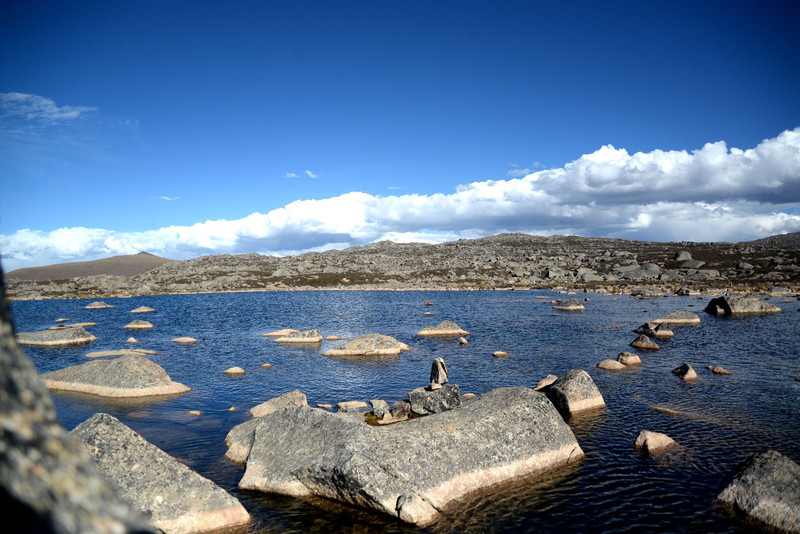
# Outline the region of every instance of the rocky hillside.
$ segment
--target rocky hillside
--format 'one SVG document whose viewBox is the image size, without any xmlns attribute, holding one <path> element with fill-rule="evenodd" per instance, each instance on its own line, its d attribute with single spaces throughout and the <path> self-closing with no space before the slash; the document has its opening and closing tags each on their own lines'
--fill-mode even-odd
<svg viewBox="0 0 800 534">
<path fill-rule="evenodd" d="M 9 297 L 17 299 L 120 296 L 174 293 L 308 289 L 516 289 L 564 287 L 590 290 L 653 293 L 702 290 L 722 287 L 745 291 L 767 291 L 776 286 L 797 290 L 800 285 L 800 248 L 774 245 L 770 240 L 740 243 L 667 243 L 567 236 L 538 237 L 525 234 L 504 234 L 480 239 L 462 240 L 435 245 L 380 242 L 366 246 L 279 258 L 257 254 L 208 256 L 167 264 L 136 276 L 99 275 L 60 280 L 35 281 L 7 280 Z"/>
</svg>

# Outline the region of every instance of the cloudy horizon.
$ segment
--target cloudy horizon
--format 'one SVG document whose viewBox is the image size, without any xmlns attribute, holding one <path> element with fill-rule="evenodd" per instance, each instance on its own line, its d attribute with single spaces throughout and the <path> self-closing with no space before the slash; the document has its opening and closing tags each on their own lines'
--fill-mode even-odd
<svg viewBox="0 0 800 534">
<path fill-rule="evenodd" d="M 376 195 L 354 191 L 326 198 L 298 200 L 264 213 L 255 212 L 241 218 L 200 221 L 188 226 L 167 226 L 132 233 L 100 228 L 68 227 L 50 230 L 22 229 L 10 235 L 0 235 L 1 260 L 5 270 L 147 252 L 173 259 L 187 259 L 207 254 L 250 253 L 285 255 L 344 248 L 381 241 L 434 243 L 513 232 L 622 238 L 649 241 L 747 241 L 777 234 L 800 231 L 800 216 L 795 209 L 800 199 L 800 126 L 746 149 L 728 147 L 724 141 L 709 142 L 697 149 L 629 153 L 624 149 L 606 145 L 559 168 L 539 170 L 518 178 L 472 182 L 457 187 L 455 191 L 429 194 Z M 160 197 L 178 203 L 181 197 Z"/>
</svg>

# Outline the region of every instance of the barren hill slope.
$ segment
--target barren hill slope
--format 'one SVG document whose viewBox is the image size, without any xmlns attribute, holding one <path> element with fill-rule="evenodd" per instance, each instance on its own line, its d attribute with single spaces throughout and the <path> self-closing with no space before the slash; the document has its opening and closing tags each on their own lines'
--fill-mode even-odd
<svg viewBox="0 0 800 534">
<path fill-rule="evenodd" d="M 4 277 L 8 280 L 64 280 L 81 277 L 100 275 L 133 276 L 144 273 L 161 266 L 179 261 L 160 257 L 144 252 L 133 255 L 122 255 L 94 261 L 68 263 L 20 269 L 6 273 Z"/>
</svg>

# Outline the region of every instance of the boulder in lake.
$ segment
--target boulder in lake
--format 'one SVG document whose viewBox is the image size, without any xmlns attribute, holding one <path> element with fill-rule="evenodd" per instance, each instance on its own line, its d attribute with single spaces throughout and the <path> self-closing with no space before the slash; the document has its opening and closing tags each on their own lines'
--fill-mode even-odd
<svg viewBox="0 0 800 534">
<path fill-rule="evenodd" d="M 460 388 L 454 384 L 446 383 L 435 389 L 425 388 L 420 387 L 415 389 L 408 393 L 408 398 L 411 405 L 411 411 L 418 415 L 426 415 L 443 412 L 461 406 Z"/>
<path fill-rule="evenodd" d="M 779 307 L 769 302 L 750 297 L 738 296 L 722 296 L 711 300 L 704 310 L 708 313 L 714 315 L 721 315 L 725 316 L 734 315 L 769 314 L 778 313 L 782 311 Z"/>
<path fill-rule="evenodd" d="M 155 312 L 155 309 L 151 307 L 145 306 L 141 306 L 133 310 L 131 310 L 131 313 L 139 314 L 142 313 L 151 313 Z"/>
<path fill-rule="evenodd" d="M 177 337 L 172 339 L 171 341 L 175 343 L 184 344 L 193 344 L 198 342 L 195 338 L 189 337 L 183 336 L 185 337 Z"/>
<path fill-rule="evenodd" d="M 800 532 L 800 469 L 800 465 L 775 450 L 768 450 L 751 456 L 741 462 L 722 484 L 723 489 L 715 498 L 720 502 L 755 522 L 782 532 Z"/>
<path fill-rule="evenodd" d="M 720 366 L 714 366 L 708 365 L 707 369 L 711 370 L 713 374 L 722 375 L 731 375 L 734 374 L 730 371 Z"/>
<path fill-rule="evenodd" d="M 124 329 L 135 330 L 148 330 L 153 328 L 153 324 L 151 322 L 143 320 L 135 320 L 128 324 L 123 327 Z"/>
<path fill-rule="evenodd" d="M 601 369 L 614 371 L 626 369 L 626 365 L 616 360 L 610 359 L 605 359 L 598 363 L 597 367 Z"/>
<path fill-rule="evenodd" d="M 460 337 L 459 340 L 459 344 L 463 346 L 469 345 L 468 344 L 468 342 L 465 337 Z"/>
<path fill-rule="evenodd" d="M 313 330 L 302 331 L 291 333 L 275 339 L 275 343 L 292 344 L 317 344 L 323 342 L 323 337 L 320 331 L 316 329 L 311 329 Z"/>
<path fill-rule="evenodd" d="M 675 334 L 669 327 L 666 323 L 659 323 L 655 328 L 653 332 L 653 336 L 660 339 L 668 339 L 673 338 Z"/>
<path fill-rule="evenodd" d="M 108 397 L 139 397 L 164 395 L 187 392 L 192 389 L 180 383 L 173 382 L 162 367 L 139 354 L 129 354 L 118 358 L 107 360 L 95 360 L 82 364 L 43 374 L 42 378 L 46 387 L 52 390 L 73 391 Z"/>
<path fill-rule="evenodd" d="M 463 329 L 456 323 L 452 321 L 446 320 L 435 326 L 430 326 L 422 328 L 417 334 L 418 336 L 427 337 L 435 337 L 439 336 L 444 337 L 455 337 L 469 335 L 469 332 Z"/>
<path fill-rule="evenodd" d="M 652 323 L 660 323 L 676 325 L 691 325 L 700 324 L 701 321 L 699 316 L 692 312 L 685 310 L 678 310 L 667 315 L 652 321 Z"/>
<path fill-rule="evenodd" d="M 634 446 L 636 450 L 650 454 L 661 452 L 672 447 L 677 446 L 677 443 L 671 438 L 665 434 L 657 432 L 642 430 L 637 437 Z"/>
<path fill-rule="evenodd" d="M 260 335 L 263 337 L 274 337 L 278 338 L 286 336 L 292 334 L 300 332 L 294 329 L 283 329 L 275 331 Z"/>
<path fill-rule="evenodd" d="M 573 369 L 560 377 L 548 387 L 546 394 L 565 419 L 582 412 L 604 408 L 605 403 L 603 398 L 591 377 L 584 369 Z"/>
<path fill-rule="evenodd" d="M 116 350 L 102 351 L 90 352 L 84 355 L 87 358 L 95 358 L 112 357 L 116 357 L 130 355 L 141 355 L 141 352 L 137 350 L 131 350 L 124 349 L 120 350 Z"/>
<path fill-rule="evenodd" d="M 87 309 L 103 309 L 114 308 L 115 306 L 110 305 L 102 301 L 97 301 L 91 303 L 84 308 Z"/>
<path fill-rule="evenodd" d="M 493 357 L 498 358 L 503 358 L 509 356 L 509 352 L 499 350 L 492 353 Z"/>
<path fill-rule="evenodd" d="M 135 338 L 133 337 L 129 337 L 126 342 L 130 344 L 136 344 L 140 342 Z"/>
<path fill-rule="evenodd" d="M 250 409 L 250 413 L 254 418 L 258 418 L 288 406 L 308 406 L 306 395 L 299 390 L 294 390 L 271 399 L 256 406 Z"/>
<path fill-rule="evenodd" d="M 359 336 L 325 352 L 324 356 L 374 356 L 399 355 L 401 351 L 409 351 L 409 346 L 398 341 L 392 337 L 379 334 L 367 334 Z"/>
<path fill-rule="evenodd" d="M 637 366 L 641 365 L 641 360 L 639 356 L 635 354 L 628 352 L 622 352 L 617 356 L 617 361 L 626 366 Z"/>
<path fill-rule="evenodd" d="M 246 371 L 240 367 L 236 366 L 224 370 L 223 373 L 232 376 L 240 376 L 246 374 Z"/>
<path fill-rule="evenodd" d="M 60 346 L 82 344 L 96 340 L 97 338 L 82 327 L 67 327 L 69 328 L 20 333 L 16 334 L 17 343 L 21 345 L 38 346 Z"/>
<path fill-rule="evenodd" d="M 645 335 L 640 335 L 629 345 L 635 348 L 642 350 L 660 350 L 660 347 L 656 343 L 652 341 Z"/>
<path fill-rule="evenodd" d="M 76 427 L 70 435 L 80 443 L 93 459 L 104 476 L 124 499 L 141 512 L 147 514 L 154 526 L 168 533 L 194 533 L 247 524 L 250 520 L 250 516 L 238 500 L 210 480 L 203 477 L 147 441 L 138 434 L 111 415 L 98 413 Z"/>
<path fill-rule="evenodd" d="M 553 305 L 553 309 L 567 311 L 580 311 L 586 309 L 579 299 L 571 299 L 569 300 L 556 300 Z"/>
<path fill-rule="evenodd" d="M 696 380 L 698 377 L 696 373 L 690 364 L 686 363 L 681 366 L 672 370 L 672 373 L 680 377 L 683 381 L 688 382 Z"/>
<path fill-rule="evenodd" d="M 320 496 L 372 509 L 420 526 L 436 523 L 442 512 L 463 498 L 504 482 L 551 471 L 584 458 L 572 432 L 546 397 L 526 388 L 503 388 L 486 393 L 457 409 L 392 425 L 375 427 L 359 421 L 309 407 L 287 408 L 256 420 L 255 438 L 239 488 L 299 497 Z M 324 447 L 308 446 L 325 443 Z"/>
</svg>

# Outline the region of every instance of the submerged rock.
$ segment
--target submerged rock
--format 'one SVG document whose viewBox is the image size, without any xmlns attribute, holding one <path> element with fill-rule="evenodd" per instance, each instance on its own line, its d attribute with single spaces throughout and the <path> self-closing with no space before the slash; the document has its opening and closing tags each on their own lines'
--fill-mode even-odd
<svg viewBox="0 0 800 534">
<path fill-rule="evenodd" d="M 324 356 L 368 356 L 399 355 L 401 351 L 409 351 L 409 346 L 398 341 L 392 337 L 379 334 L 367 334 L 359 336 L 325 352 Z"/>
<path fill-rule="evenodd" d="M 713 315 L 722 315 L 726 316 L 733 315 L 762 314 L 769 314 L 778 313 L 782 311 L 779 307 L 771 303 L 756 298 L 737 296 L 725 296 L 712 299 L 703 311 Z"/>
<path fill-rule="evenodd" d="M 546 394 L 565 419 L 582 412 L 604 408 L 605 403 L 603 398 L 591 377 L 584 369 L 573 369 L 560 377 L 550 385 Z"/>
<path fill-rule="evenodd" d="M 640 335 L 629 345 L 635 348 L 642 350 L 660 350 L 660 347 L 656 343 L 652 341 L 645 335 Z"/>
<path fill-rule="evenodd" d="M 155 312 L 155 309 L 151 307 L 145 306 L 141 306 L 133 310 L 131 310 L 131 313 L 139 314 L 142 313 L 151 313 Z"/>
<path fill-rule="evenodd" d="M 168 533 L 193 533 L 246 524 L 250 521 L 250 516 L 238 500 L 210 480 L 203 477 L 167 454 L 113 417 L 99 412 L 77 427 L 69 434 L 78 441 L 94 460 L 99 469 L 120 495 L 135 508 L 148 515 L 154 526 Z"/>
<path fill-rule="evenodd" d="M 570 429 L 545 397 L 527 388 L 503 388 L 489 392 L 457 409 L 392 425 L 376 427 L 310 407 L 287 408 L 257 420 L 254 443 L 247 460 L 246 470 L 239 484 L 240 488 L 300 497 L 316 495 L 372 509 L 420 526 L 437 522 L 441 512 L 460 499 L 503 482 L 549 471 L 581 459 L 584 455 Z M 308 447 L 308 443 L 324 443 L 326 447 Z M 402 443 L 402 452 L 394 455 L 397 445 Z"/>
<path fill-rule="evenodd" d="M 800 465 L 775 450 L 769 450 L 749 456 L 736 468 L 723 483 L 724 489 L 715 497 L 718 501 L 730 507 L 733 511 L 774 529 L 786 532 L 800 532 Z"/>
<path fill-rule="evenodd" d="M 700 324 L 701 321 L 699 316 L 692 312 L 685 310 L 678 310 L 651 322 L 658 323 L 678 325 L 689 325 Z"/>
<path fill-rule="evenodd" d="M 108 360 L 95 360 L 79 365 L 43 374 L 42 378 L 46 387 L 52 390 L 73 391 L 108 397 L 139 397 L 165 395 L 190 391 L 189 387 L 173 381 L 162 367 L 139 354 L 129 354 L 119 358 Z"/>
<path fill-rule="evenodd" d="M 432 337 L 441 336 L 448 337 L 450 336 L 455 337 L 469 335 L 469 332 L 461 328 L 459 325 L 452 321 L 446 320 L 435 326 L 431 326 L 425 327 L 418 332 L 417 335 L 423 337 Z"/>
<path fill-rule="evenodd" d="M 123 327 L 124 329 L 135 330 L 145 330 L 152 329 L 153 325 L 151 322 L 143 320 L 137 320 L 128 324 Z"/>
<path fill-rule="evenodd" d="M 97 338 L 82 327 L 68 327 L 63 329 L 43 330 L 45 331 L 18 333 L 15 340 L 21 345 L 38 346 L 60 346 L 82 344 L 96 340 Z"/>
<path fill-rule="evenodd" d="M 323 342 L 323 337 L 320 331 L 316 329 L 310 330 L 291 333 L 275 339 L 275 343 L 294 344 L 317 344 Z"/>
<path fill-rule="evenodd" d="M 677 446 L 677 443 L 671 438 L 665 434 L 657 432 L 642 430 L 637 437 L 634 446 L 636 450 L 650 454 L 661 452 L 672 447 Z"/>
<path fill-rule="evenodd" d="M 606 370 L 619 370 L 626 369 L 626 365 L 616 360 L 610 359 L 605 359 L 598 363 L 596 367 Z"/>
<path fill-rule="evenodd" d="M 688 382 L 696 380 L 698 377 L 696 373 L 690 364 L 686 363 L 681 366 L 672 370 L 672 373 L 680 377 L 683 381 Z"/>
<path fill-rule="evenodd" d="M 556 300 L 552 307 L 557 310 L 570 311 L 580 311 L 585 309 L 584 305 L 577 299 L 571 299 L 569 300 Z"/>
</svg>

